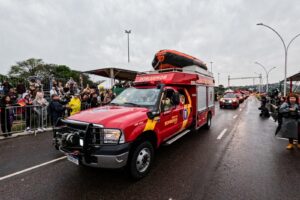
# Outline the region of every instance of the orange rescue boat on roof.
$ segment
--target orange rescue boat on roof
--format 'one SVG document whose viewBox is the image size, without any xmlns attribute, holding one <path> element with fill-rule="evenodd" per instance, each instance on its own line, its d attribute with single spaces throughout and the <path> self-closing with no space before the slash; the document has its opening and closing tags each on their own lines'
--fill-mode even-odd
<svg viewBox="0 0 300 200">
<path fill-rule="evenodd" d="M 160 51 L 156 53 L 152 62 L 152 65 L 155 70 L 161 69 L 174 68 L 180 68 L 188 66 L 195 65 L 200 67 L 203 69 L 207 70 L 207 68 L 206 64 L 202 61 L 192 56 L 173 50 L 160 50 Z"/>
</svg>

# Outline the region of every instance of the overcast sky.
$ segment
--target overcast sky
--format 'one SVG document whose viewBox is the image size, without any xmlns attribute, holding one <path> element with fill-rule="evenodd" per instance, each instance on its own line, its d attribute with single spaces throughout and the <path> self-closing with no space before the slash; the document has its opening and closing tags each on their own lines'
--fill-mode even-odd
<svg viewBox="0 0 300 200">
<path fill-rule="evenodd" d="M 257 22 L 262 22 L 275 28 L 284 38 L 287 42 L 294 36 L 300 32 L 300 2 L 296 0 L 270 0 L 266 1 L 258 0 L 247 1 L 239 0 L 175 0 L 169 1 L 147 0 L 113 0 L 90 1 L 68 0 L 35 0 L 0 0 L 0 66 L 2 74 L 6 74 L 11 66 L 17 61 L 21 61 L 32 57 L 41 58 L 47 63 L 64 64 L 74 69 L 82 71 L 111 66 L 143 71 L 152 69 L 151 62 L 155 53 L 161 49 L 174 49 L 194 56 L 209 64 L 213 61 L 213 70 L 217 81 L 217 73 L 220 73 L 220 83 L 227 85 L 227 77 L 253 76 L 256 72 L 261 73 L 262 69 L 253 63 L 257 60 L 268 68 L 277 67 L 270 75 L 270 82 L 274 82 L 284 78 L 284 53 L 281 41 L 273 32 L 261 26 L 256 26 Z M 300 37 L 291 45 L 288 56 L 288 76 L 300 71 Z M 131 62 L 127 64 L 127 37 L 124 32 L 125 28 L 133 31 L 130 36 Z M 232 81 L 232 84 L 251 84 L 253 80 Z"/>
</svg>

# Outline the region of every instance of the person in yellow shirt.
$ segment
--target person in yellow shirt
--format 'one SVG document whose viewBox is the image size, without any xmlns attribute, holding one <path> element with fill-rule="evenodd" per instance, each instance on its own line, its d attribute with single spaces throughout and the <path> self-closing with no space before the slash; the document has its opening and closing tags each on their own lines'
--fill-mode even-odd
<svg viewBox="0 0 300 200">
<path fill-rule="evenodd" d="M 72 98 L 68 104 L 68 107 L 71 111 L 70 115 L 73 115 L 81 111 L 81 103 L 80 96 L 79 94 L 75 94 Z"/>
</svg>

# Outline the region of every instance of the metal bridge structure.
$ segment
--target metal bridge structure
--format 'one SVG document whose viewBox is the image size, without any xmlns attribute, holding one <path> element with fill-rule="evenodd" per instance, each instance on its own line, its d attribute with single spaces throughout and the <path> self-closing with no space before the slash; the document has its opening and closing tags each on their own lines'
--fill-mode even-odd
<svg viewBox="0 0 300 200">
<path fill-rule="evenodd" d="M 259 79 L 259 92 L 263 91 L 262 90 L 262 74 L 257 74 L 260 76 L 256 76 L 250 77 L 251 76 L 247 77 L 230 77 L 232 76 L 228 75 L 228 87 L 230 87 L 230 81 L 233 80 L 239 80 L 252 79 L 253 81 L 253 85 L 255 85 L 254 83 L 255 79 Z"/>
</svg>

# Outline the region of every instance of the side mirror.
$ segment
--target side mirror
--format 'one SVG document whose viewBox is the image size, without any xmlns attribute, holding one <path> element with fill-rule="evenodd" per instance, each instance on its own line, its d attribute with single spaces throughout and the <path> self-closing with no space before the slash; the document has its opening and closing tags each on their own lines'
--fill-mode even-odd
<svg viewBox="0 0 300 200">
<path fill-rule="evenodd" d="M 157 116 L 159 116 L 159 113 L 157 112 L 153 112 L 149 111 L 148 113 L 147 111 L 147 117 L 152 120 Z"/>
</svg>

